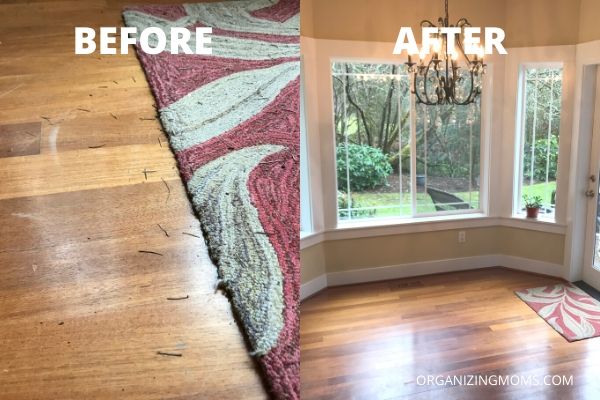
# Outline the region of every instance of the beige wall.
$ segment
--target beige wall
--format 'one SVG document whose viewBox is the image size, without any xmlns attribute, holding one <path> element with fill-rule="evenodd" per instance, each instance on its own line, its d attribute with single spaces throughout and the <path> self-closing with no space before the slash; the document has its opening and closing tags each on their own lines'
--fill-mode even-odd
<svg viewBox="0 0 600 400">
<path fill-rule="evenodd" d="M 301 7 L 300 20 L 301 36 L 313 37 L 314 33 L 314 24 L 313 26 L 314 18 L 314 13 L 313 0 L 300 0 Z"/>
<path fill-rule="evenodd" d="M 389 266 L 426 261 L 440 260 L 490 254 L 495 254 L 494 247 L 496 228 L 476 228 L 474 229 L 465 229 L 467 237 L 467 242 L 463 244 L 457 243 L 457 231 L 452 230 L 395 235 L 331 241 L 326 243 L 326 258 L 327 272 L 337 272 L 354 269 L 373 267 Z"/>
<path fill-rule="evenodd" d="M 303 284 L 325 273 L 339 272 L 374 267 L 390 266 L 420 262 L 499 254 L 519 257 L 561 265 L 564 257 L 564 235 L 507 227 L 490 227 L 465 229 L 467 241 L 462 244 L 457 243 L 457 230 L 438 231 L 329 241 L 304 249 L 301 254 Z"/>
<path fill-rule="evenodd" d="M 326 273 L 325 258 L 325 247 L 326 243 L 319 243 L 315 245 L 304 249 L 300 253 L 301 267 L 301 282 L 305 283 Z"/>
<path fill-rule="evenodd" d="M 497 242 L 497 253 L 506 255 L 519 257 L 561 265 L 564 263 L 564 257 L 565 235 L 507 227 L 497 227 L 496 238 Z"/>
<path fill-rule="evenodd" d="M 507 47 L 521 47 L 578 44 L 579 6 L 579 0 L 505 0 L 506 18 L 504 25 Z"/>
<path fill-rule="evenodd" d="M 600 39 L 600 23 L 599 19 L 600 15 L 600 0 L 581 0 L 579 27 L 579 42 L 582 43 Z"/>
<path fill-rule="evenodd" d="M 600 0 L 450 0 L 450 16 L 451 22 L 464 15 L 474 26 L 496 26 L 504 28 L 506 32 L 505 47 L 524 47 L 575 44 L 581 42 L 600 39 Z M 410 26 L 418 33 L 421 19 L 435 20 L 443 14 L 443 0 L 301 0 L 301 32 L 303 36 L 325 39 L 395 42 L 400 26 Z M 419 33 L 416 40 L 420 40 Z"/>
</svg>

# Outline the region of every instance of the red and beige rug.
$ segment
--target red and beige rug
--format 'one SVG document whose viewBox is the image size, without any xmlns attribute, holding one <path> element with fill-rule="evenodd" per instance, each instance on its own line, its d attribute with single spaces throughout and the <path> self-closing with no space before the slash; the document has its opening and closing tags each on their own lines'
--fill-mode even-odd
<svg viewBox="0 0 600 400">
<path fill-rule="evenodd" d="M 582 290 L 570 284 L 558 284 L 554 285 L 516 291 L 515 294 L 520 298 L 561 335 L 570 342 L 600 336 L 600 303 Z"/>
<path fill-rule="evenodd" d="M 227 2 L 129 7 L 123 14 L 126 25 L 139 28 L 159 27 L 167 33 L 171 27 L 188 27 L 192 32 L 192 42 L 198 25 L 212 27 L 212 55 L 173 55 L 166 52 L 155 55 L 146 54 L 138 47 L 138 54 L 157 102 L 160 118 L 178 162 L 179 169 L 201 223 L 210 253 L 217 266 L 222 284 L 242 325 L 252 351 L 261 366 L 273 397 L 280 399 L 299 399 L 299 341 L 298 337 L 299 259 L 299 0 L 243 0 Z"/>
</svg>

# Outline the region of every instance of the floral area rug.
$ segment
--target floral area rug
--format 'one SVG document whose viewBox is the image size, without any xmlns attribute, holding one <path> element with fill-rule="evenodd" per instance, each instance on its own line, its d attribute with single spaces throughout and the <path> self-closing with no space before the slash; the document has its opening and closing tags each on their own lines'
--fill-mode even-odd
<svg viewBox="0 0 600 400">
<path fill-rule="evenodd" d="M 582 290 L 570 284 L 553 285 L 517 291 L 514 293 L 520 298 L 561 335 L 570 342 L 600 336 L 600 303 Z"/>
<path fill-rule="evenodd" d="M 139 28 L 160 27 L 168 34 L 171 27 L 188 27 L 192 33 L 190 46 L 194 49 L 195 27 L 212 27 L 211 45 L 213 55 L 190 55 L 165 52 L 154 55 L 144 53 L 138 45 L 137 52 L 156 100 L 160 118 L 178 162 L 179 169 L 202 227 L 211 256 L 217 266 L 222 286 L 227 293 L 254 355 L 261 366 L 272 396 L 279 399 L 299 399 L 299 363 L 298 312 L 300 268 L 299 255 L 299 0 L 250 0 L 194 4 L 137 6 L 127 8 L 123 14 L 126 25 Z"/>
</svg>

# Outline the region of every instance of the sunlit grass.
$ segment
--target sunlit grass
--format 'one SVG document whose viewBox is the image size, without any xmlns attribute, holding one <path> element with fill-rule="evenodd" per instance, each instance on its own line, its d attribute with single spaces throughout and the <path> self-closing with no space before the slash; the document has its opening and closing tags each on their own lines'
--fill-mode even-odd
<svg viewBox="0 0 600 400">
<path fill-rule="evenodd" d="M 412 206 L 410 193 L 402 193 L 402 199 L 399 193 L 352 193 L 352 201 L 360 207 L 374 210 L 375 215 L 365 215 L 353 216 L 352 219 L 373 218 L 408 217 L 412 216 Z M 523 187 L 522 194 L 533 195 L 538 195 L 542 197 L 544 205 L 550 206 L 552 192 L 556 187 L 556 181 L 547 183 L 541 183 Z M 430 213 L 434 213 L 436 210 L 433 202 L 427 193 L 417 193 L 417 213 L 423 214 Z M 471 206 L 475 209 L 479 207 L 479 192 L 471 192 Z M 469 192 L 452 193 L 464 201 L 469 202 Z"/>
<path fill-rule="evenodd" d="M 542 203 L 546 206 L 550 206 L 551 202 L 551 197 L 552 193 L 556 188 L 556 182 L 540 183 L 532 185 L 523 186 L 522 191 L 523 195 L 534 196 L 539 196 L 543 199 Z"/>
</svg>

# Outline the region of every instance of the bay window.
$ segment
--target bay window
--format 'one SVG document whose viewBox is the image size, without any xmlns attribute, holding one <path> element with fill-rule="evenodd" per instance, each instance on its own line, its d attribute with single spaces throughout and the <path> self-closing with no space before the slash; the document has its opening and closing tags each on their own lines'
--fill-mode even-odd
<svg viewBox="0 0 600 400">
<path fill-rule="evenodd" d="M 332 62 L 334 125 L 336 149 L 338 221 L 383 218 L 409 218 L 450 214 L 481 212 L 480 198 L 481 154 L 481 114 L 479 101 L 468 105 L 443 105 L 435 106 L 415 105 L 411 93 L 409 76 L 404 64 L 345 62 Z"/>
<path fill-rule="evenodd" d="M 300 98 L 300 231 L 302 236 L 313 231 L 312 218 L 312 212 L 310 190 L 309 159 L 308 154 L 307 134 L 306 123 L 306 112 L 304 86 L 304 76 L 303 63 L 301 63 L 301 73 Z"/>
<path fill-rule="evenodd" d="M 556 195 L 556 183 L 558 167 L 559 142 L 562 90 L 562 66 L 530 66 L 522 68 L 521 72 L 520 93 L 518 119 L 517 161 L 515 182 L 516 186 L 513 213 L 519 215 L 524 213 L 524 198 L 538 198 L 541 202 L 540 217 L 553 218 L 555 213 Z"/>
</svg>

